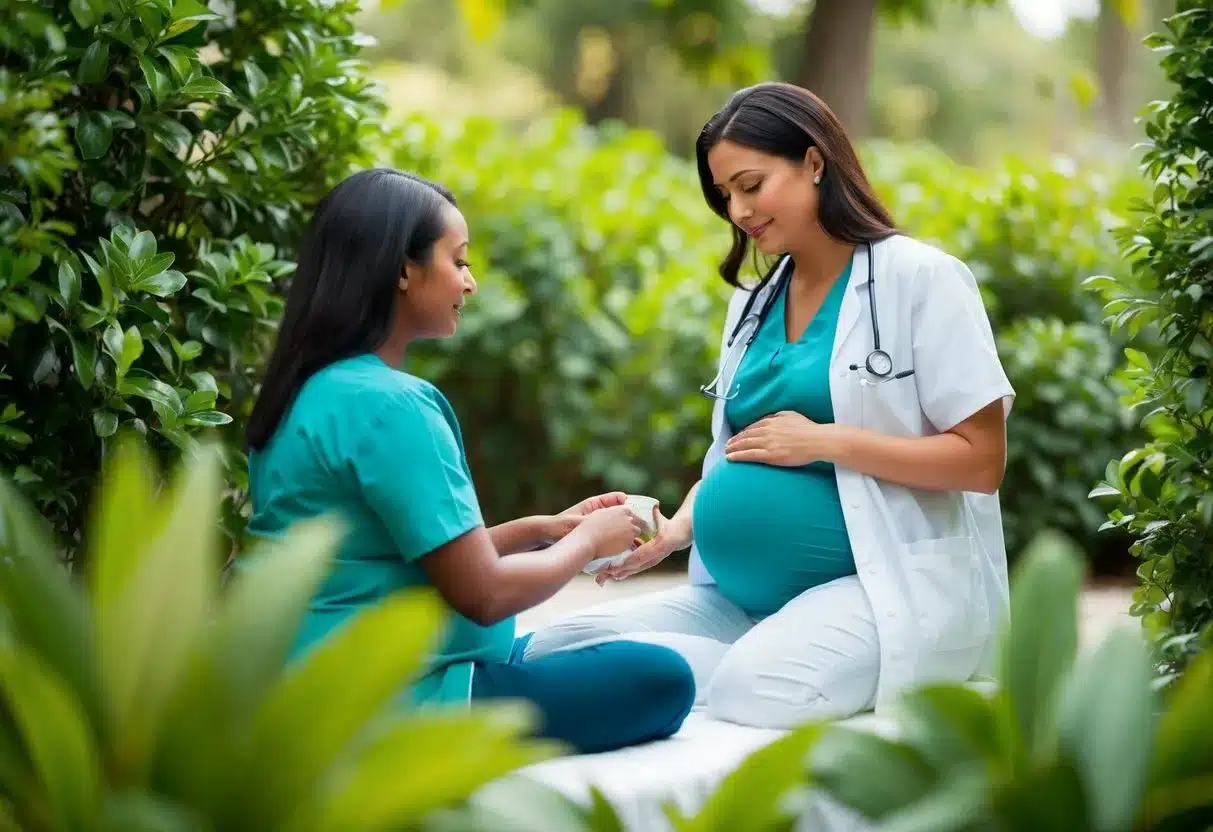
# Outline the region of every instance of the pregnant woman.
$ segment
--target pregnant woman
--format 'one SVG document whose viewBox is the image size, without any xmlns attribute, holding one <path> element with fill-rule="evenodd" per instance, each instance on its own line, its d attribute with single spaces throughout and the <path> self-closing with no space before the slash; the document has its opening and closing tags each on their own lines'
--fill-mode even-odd
<svg viewBox="0 0 1213 832">
<path fill-rule="evenodd" d="M 932 680 L 966 680 L 987 666 L 992 635 L 1007 607 L 1006 561 L 997 493 L 1005 468 L 1005 426 L 1014 395 L 1000 362 L 974 277 L 960 260 L 900 234 L 870 187 L 854 149 L 833 113 L 811 92 L 786 84 L 763 84 L 740 91 L 705 125 L 696 147 L 704 197 L 716 214 L 732 223 L 733 245 L 719 272 L 735 289 L 727 314 L 717 377 L 703 391 L 715 399 L 712 440 L 699 481 L 670 520 L 659 518 L 659 534 L 598 580 L 627 578 L 692 545 L 690 586 L 605 604 L 537 632 L 527 649 L 528 657 L 624 635 L 677 648 L 692 665 L 709 716 L 748 725 L 781 728 L 811 719 L 845 717 L 887 703 L 911 685 Z M 752 245 L 775 262 L 753 290 L 740 286 L 739 271 Z"/>
</svg>

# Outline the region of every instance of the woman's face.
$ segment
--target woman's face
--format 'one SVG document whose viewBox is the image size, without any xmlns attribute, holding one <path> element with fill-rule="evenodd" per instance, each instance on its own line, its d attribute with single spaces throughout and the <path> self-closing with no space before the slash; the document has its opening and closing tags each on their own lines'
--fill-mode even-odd
<svg viewBox="0 0 1213 832">
<path fill-rule="evenodd" d="M 467 296 L 475 292 L 477 287 L 466 259 L 468 250 L 469 234 L 466 220 L 457 208 L 448 204 L 444 210 L 445 230 L 443 235 L 434 243 L 429 260 L 426 264 L 408 263 L 405 270 L 407 284 L 401 296 L 401 301 L 409 330 L 418 338 L 440 338 L 455 335 L 462 307 Z"/>
<path fill-rule="evenodd" d="M 716 187 L 726 202 L 730 220 L 750 236 L 759 252 L 765 255 L 775 255 L 795 250 L 804 233 L 818 222 L 818 193 L 813 178 L 820 174 L 824 164 L 818 150 L 812 147 L 804 162 L 794 162 L 723 139 L 708 154 L 707 160 Z"/>
</svg>

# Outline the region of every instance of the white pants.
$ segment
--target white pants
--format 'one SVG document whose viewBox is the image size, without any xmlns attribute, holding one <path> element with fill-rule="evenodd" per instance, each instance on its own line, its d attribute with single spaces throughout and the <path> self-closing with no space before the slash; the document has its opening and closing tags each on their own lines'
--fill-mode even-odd
<svg viewBox="0 0 1213 832">
<path fill-rule="evenodd" d="M 769 617 L 756 621 L 723 597 L 714 586 L 685 586 L 649 595 L 604 603 L 579 614 L 560 619 L 537 631 L 526 649 L 525 659 L 621 637 L 668 646 L 682 654 L 693 670 L 697 686 L 696 703 L 713 718 L 754 727 L 787 728 L 811 720 L 844 718 L 873 707 L 879 671 L 879 646 L 872 608 L 857 576 L 850 576 L 807 590 Z"/>
</svg>

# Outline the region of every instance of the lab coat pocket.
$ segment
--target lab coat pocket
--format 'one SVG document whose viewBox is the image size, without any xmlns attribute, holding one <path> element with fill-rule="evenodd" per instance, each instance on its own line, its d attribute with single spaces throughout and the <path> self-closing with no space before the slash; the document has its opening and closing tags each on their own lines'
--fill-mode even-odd
<svg viewBox="0 0 1213 832">
<path fill-rule="evenodd" d="M 921 409 L 913 377 L 875 383 L 867 379 L 859 380 L 860 416 L 860 427 L 877 433 L 894 436 L 921 436 Z"/>
<path fill-rule="evenodd" d="M 989 617 L 984 597 L 976 543 L 972 537 L 965 536 L 922 540 L 908 545 L 907 577 L 910 593 L 910 603 L 926 649 L 941 651 L 965 650 L 983 644 L 988 637 Z"/>
</svg>

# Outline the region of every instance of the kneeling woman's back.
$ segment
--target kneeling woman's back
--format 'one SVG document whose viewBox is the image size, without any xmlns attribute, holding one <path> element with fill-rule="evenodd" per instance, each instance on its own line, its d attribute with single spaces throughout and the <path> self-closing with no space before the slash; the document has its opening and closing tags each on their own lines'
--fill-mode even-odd
<svg viewBox="0 0 1213 832">
<path fill-rule="evenodd" d="M 372 170 L 350 176 L 322 201 L 302 246 L 278 338 L 248 430 L 253 536 L 273 539 L 298 522 L 323 515 L 340 517 L 346 530 L 331 572 L 312 601 L 294 644 L 293 656 L 302 655 L 357 613 L 400 589 L 434 586 L 453 610 L 442 643 L 435 647 L 425 673 L 405 693 L 412 704 L 466 703 L 470 698 L 528 698 L 545 717 L 541 732 L 589 752 L 667 735 L 677 729 L 695 697 L 691 671 L 676 653 L 654 645 L 622 642 L 525 663 L 525 639 L 515 640 L 513 615 L 549 598 L 594 558 L 629 548 L 643 525 L 623 504 L 623 494 L 589 499 L 560 514 L 531 517 L 485 529 L 457 419 L 445 396 L 433 384 L 400 370 L 410 342 L 455 334 L 462 305 L 477 287 L 467 264 L 468 228 L 451 195 L 437 185 L 399 171 Z M 643 671 L 619 685 L 620 662 Z M 601 715 L 613 709 L 626 716 L 612 722 Z"/>
</svg>

